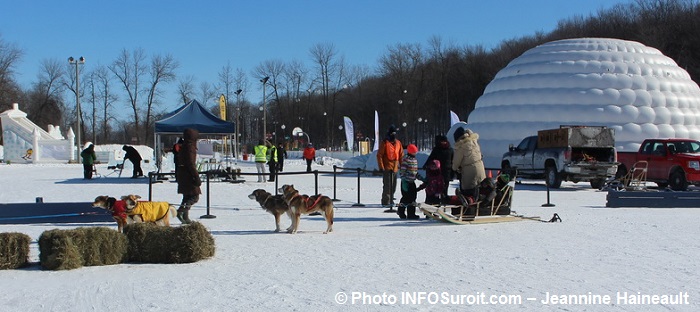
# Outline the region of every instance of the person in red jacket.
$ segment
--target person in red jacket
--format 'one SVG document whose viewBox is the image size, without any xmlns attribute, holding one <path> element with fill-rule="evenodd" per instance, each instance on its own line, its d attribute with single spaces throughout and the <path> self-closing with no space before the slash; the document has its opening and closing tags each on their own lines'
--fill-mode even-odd
<svg viewBox="0 0 700 312">
<path fill-rule="evenodd" d="M 399 169 L 400 162 L 404 155 L 402 144 L 396 137 L 397 130 L 395 126 L 391 125 L 386 137 L 379 145 L 377 154 L 378 170 L 382 173 L 383 187 L 381 202 L 381 206 L 390 208 L 385 212 L 393 212 L 393 201 L 397 183 L 397 173 Z"/>
<path fill-rule="evenodd" d="M 311 172 L 311 165 L 312 161 L 315 161 L 315 148 L 314 148 L 312 143 L 308 143 L 306 148 L 304 149 L 303 153 L 303 157 L 306 161 L 307 165 L 307 172 Z"/>
</svg>

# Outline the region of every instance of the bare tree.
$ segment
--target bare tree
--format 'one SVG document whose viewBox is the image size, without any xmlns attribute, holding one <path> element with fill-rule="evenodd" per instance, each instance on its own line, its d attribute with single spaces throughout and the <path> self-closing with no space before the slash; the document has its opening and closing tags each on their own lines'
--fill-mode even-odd
<svg viewBox="0 0 700 312">
<path fill-rule="evenodd" d="M 117 95 L 112 92 L 112 78 L 107 67 L 103 65 L 99 65 L 93 71 L 91 80 L 92 79 L 96 89 L 96 99 L 100 104 L 102 113 L 101 124 L 101 142 L 108 142 L 109 135 L 116 126 L 112 126 L 112 124 L 117 122 L 110 112 L 112 106 L 118 99 Z"/>
<path fill-rule="evenodd" d="M 313 60 L 317 70 L 318 80 L 321 84 L 321 89 L 324 114 L 327 116 L 329 110 L 330 94 L 332 93 L 331 88 L 331 81 L 336 69 L 333 62 L 338 52 L 332 43 L 318 43 L 310 48 L 310 53 L 312 60 Z M 325 125 L 326 141 L 324 142 L 327 146 L 329 144 L 330 120 L 325 117 Z"/>
<path fill-rule="evenodd" d="M 194 87 L 195 79 L 193 75 L 189 75 L 180 79 L 178 83 L 178 93 L 183 105 L 189 103 L 194 97 Z"/>
<path fill-rule="evenodd" d="M 388 53 L 380 58 L 380 71 L 386 78 L 390 85 L 387 96 L 388 102 L 388 106 L 383 112 L 392 117 L 388 120 L 399 126 L 402 122 L 406 122 L 414 117 L 409 112 L 414 113 L 417 109 L 416 104 L 416 100 L 423 92 L 423 86 L 424 78 L 422 70 L 422 66 L 424 63 L 422 50 L 420 44 L 398 44 L 389 47 Z"/>
<path fill-rule="evenodd" d="M 37 82 L 34 86 L 30 96 L 30 102 L 26 109 L 27 113 L 29 119 L 33 120 L 36 124 L 46 126 L 49 124 L 56 125 L 62 125 L 64 108 L 61 93 L 64 89 L 62 82 L 63 70 L 66 63 L 53 59 L 45 59 L 41 61 L 41 70 L 37 77 Z"/>
<path fill-rule="evenodd" d="M 153 137 L 154 125 L 155 121 L 153 118 L 153 108 L 157 105 L 160 94 L 160 88 L 161 84 L 166 84 L 172 81 L 174 81 L 176 76 L 175 71 L 179 66 L 178 62 L 170 55 L 156 55 L 151 59 L 151 63 L 149 69 L 149 82 L 147 90 L 146 117 L 146 143 L 148 139 Z"/>
<path fill-rule="evenodd" d="M 5 109 L 9 109 L 12 102 L 17 102 L 17 97 L 20 90 L 13 78 L 15 67 L 20 60 L 24 52 L 14 44 L 5 41 L 0 34 L 0 111 L 4 111 Z"/>
<path fill-rule="evenodd" d="M 229 61 L 221 70 L 218 74 L 219 82 L 217 88 L 221 94 L 225 96 L 226 104 L 225 102 L 226 110 L 226 120 L 234 120 L 232 114 L 228 114 L 232 105 L 231 104 L 231 94 L 235 93 L 237 89 L 235 89 L 235 82 L 234 71 Z"/>
<path fill-rule="evenodd" d="M 209 107 L 213 112 L 218 111 L 218 105 L 211 105 L 211 101 L 215 101 L 218 97 L 217 92 L 212 85 L 208 82 L 204 81 L 205 82 L 201 82 L 199 86 L 201 99 L 200 100 L 201 104 L 205 107 Z M 214 114 L 217 115 L 219 114 Z"/>
<path fill-rule="evenodd" d="M 126 93 L 133 116 L 134 131 L 133 135 L 136 139 L 136 144 L 140 144 L 140 115 L 139 96 L 143 91 L 140 83 L 148 68 L 145 63 L 146 59 L 144 49 L 138 48 L 131 52 L 125 49 L 123 49 L 118 57 L 109 67 L 110 71 L 116 76 Z"/>
<path fill-rule="evenodd" d="M 279 60 L 266 60 L 255 68 L 253 75 L 262 81 L 264 77 L 270 77 L 265 84 L 260 87 L 265 87 L 270 86 L 271 91 L 266 93 L 265 103 L 267 112 L 265 112 L 266 116 L 265 121 L 267 124 L 273 121 L 280 120 L 281 116 L 279 112 L 280 110 L 280 94 L 284 85 L 282 80 L 286 64 Z M 264 130 L 270 129 L 265 125 Z"/>
</svg>

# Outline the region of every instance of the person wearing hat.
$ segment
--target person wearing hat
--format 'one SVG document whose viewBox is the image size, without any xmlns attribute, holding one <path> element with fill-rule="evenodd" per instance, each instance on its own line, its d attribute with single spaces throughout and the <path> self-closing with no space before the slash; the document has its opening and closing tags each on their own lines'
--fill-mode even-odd
<svg viewBox="0 0 700 312">
<path fill-rule="evenodd" d="M 377 154 L 378 169 L 382 174 L 383 187 L 381 201 L 381 206 L 390 208 L 385 212 L 393 212 L 393 200 L 396 187 L 396 176 L 399 169 L 400 162 L 403 157 L 403 148 L 400 140 L 396 139 L 396 134 L 397 130 L 395 126 L 391 125 L 387 134 L 387 135 L 379 146 Z"/>
<path fill-rule="evenodd" d="M 267 154 L 267 163 L 269 167 L 269 173 L 270 173 L 268 181 L 273 182 L 275 181 L 275 178 L 277 169 L 278 153 L 276 147 L 271 142 L 267 141 L 266 140 Z"/>
<path fill-rule="evenodd" d="M 454 135 L 455 143 L 452 167 L 454 171 L 459 172 L 460 182 L 460 189 L 463 195 L 468 198 L 471 197 L 474 201 L 478 198 L 476 194 L 478 190 L 478 186 L 486 177 L 484 165 L 482 160 L 482 156 L 478 142 L 479 135 L 473 132 L 469 129 L 464 129 L 460 127 L 456 129 Z"/>
<path fill-rule="evenodd" d="M 314 148 L 312 143 L 308 143 L 303 152 L 303 157 L 306 161 L 307 167 L 306 171 L 311 173 L 311 165 L 312 161 L 315 161 L 315 148 Z"/>
<path fill-rule="evenodd" d="M 122 150 L 126 151 L 125 152 L 124 159 L 127 159 L 131 161 L 133 165 L 133 173 L 131 178 L 136 178 L 140 177 L 144 175 L 140 164 L 142 160 L 141 156 L 136 149 L 132 146 L 127 145 L 123 145 Z"/>
<path fill-rule="evenodd" d="M 407 153 L 401 160 L 399 174 L 401 181 L 401 197 L 397 213 L 401 219 L 419 219 L 419 216 L 415 215 L 416 209 L 417 188 L 414 181 L 418 178 L 418 165 L 416 157 L 418 150 L 417 146 L 413 144 L 409 144 L 407 147 Z"/>
<path fill-rule="evenodd" d="M 448 190 L 450 182 L 453 177 L 452 164 L 453 154 L 453 150 L 449 143 L 448 138 L 444 135 L 440 134 L 435 136 L 435 144 L 423 167 L 426 172 L 430 169 L 429 166 L 433 164 L 433 161 L 437 160 L 443 180 L 441 184 L 443 187 L 440 198 L 444 199 L 448 198 Z"/>
</svg>

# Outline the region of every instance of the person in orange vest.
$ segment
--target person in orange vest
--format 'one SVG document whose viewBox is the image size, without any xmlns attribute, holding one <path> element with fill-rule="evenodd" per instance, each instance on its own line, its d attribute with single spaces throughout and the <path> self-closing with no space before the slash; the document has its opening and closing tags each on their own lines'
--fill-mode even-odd
<svg viewBox="0 0 700 312">
<path fill-rule="evenodd" d="M 394 194 L 396 190 L 397 180 L 397 173 L 399 169 L 400 162 L 404 155 L 402 144 L 396 137 L 397 130 L 395 126 L 391 125 L 385 138 L 379 146 L 377 154 L 378 170 L 382 173 L 383 189 L 382 191 L 381 206 L 390 208 L 386 212 L 393 212 L 394 198 Z"/>
<path fill-rule="evenodd" d="M 315 148 L 314 148 L 312 143 L 308 143 L 306 148 L 304 149 L 303 154 L 303 158 L 306 160 L 307 166 L 306 172 L 311 172 L 311 165 L 312 161 L 315 161 Z"/>
</svg>

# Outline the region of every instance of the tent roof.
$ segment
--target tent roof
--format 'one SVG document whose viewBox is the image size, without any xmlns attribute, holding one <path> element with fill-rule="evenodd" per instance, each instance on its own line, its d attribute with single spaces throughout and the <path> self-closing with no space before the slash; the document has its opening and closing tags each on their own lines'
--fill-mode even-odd
<svg viewBox="0 0 700 312">
<path fill-rule="evenodd" d="M 202 134 L 228 134 L 235 133 L 235 127 L 233 123 L 222 120 L 218 118 L 209 112 L 196 100 L 193 100 L 172 112 L 168 113 L 160 120 L 155 122 L 155 134 L 182 134 L 185 128 L 192 128 L 196 129 Z"/>
</svg>

